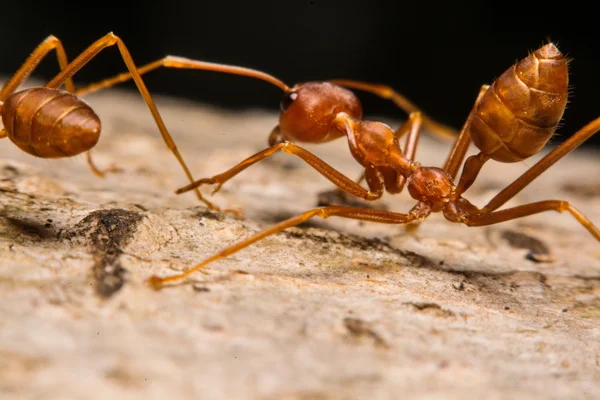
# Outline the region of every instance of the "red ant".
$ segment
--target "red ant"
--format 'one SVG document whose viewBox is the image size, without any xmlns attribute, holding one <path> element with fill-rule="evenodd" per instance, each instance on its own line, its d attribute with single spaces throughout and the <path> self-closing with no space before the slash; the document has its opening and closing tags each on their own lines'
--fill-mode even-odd
<svg viewBox="0 0 600 400">
<path fill-rule="evenodd" d="M 25 152 L 40 158 L 57 158 L 72 157 L 87 151 L 87 160 L 93 172 L 102 178 L 106 172 L 118 172 L 117 168 L 111 168 L 105 171 L 98 169 L 93 163 L 90 151 L 97 143 L 101 130 L 101 123 L 99 118 L 90 106 L 79 97 L 81 94 L 109 86 L 105 81 L 78 89 L 74 87 L 72 76 L 104 49 L 116 45 L 128 69 L 128 77 L 134 80 L 156 123 L 165 143 L 177 159 L 190 182 L 194 180 L 165 125 L 151 96 L 127 48 L 121 39 L 112 33 L 108 33 L 83 51 L 79 56 L 69 63 L 63 45 L 57 37 L 50 36 L 39 45 L 17 71 L 4 85 L 0 91 L 0 113 L 4 127 L 0 132 L 0 138 L 8 137 L 15 145 Z M 35 87 L 16 92 L 17 88 L 24 82 L 47 54 L 56 51 L 61 72 L 42 87 Z M 196 196 L 211 209 L 220 211 L 219 207 L 204 199 L 199 190 L 195 188 Z M 238 214 L 239 210 L 223 210 Z M 64 83 L 65 90 L 58 89 Z"/>
<path fill-rule="evenodd" d="M 224 258 L 262 239 L 315 217 L 327 218 L 332 216 L 391 224 L 405 224 L 421 222 L 434 212 L 442 212 L 447 220 L 473 227 L 495 224 L 547 211 L 568 212 L 599 241 L 600 230 L 568 201 L 546 200 L 501 210 L 497 210 L 561 158 L 581 144 L 600 129 L 600 118 L 595 119 L 549 153 L 499 193 L 482 208 L 478 208 L 462 196 L 475 180 L 484 164 L 490 159 L 507 163 L 519 162 L 538 153 L 553 135 L 564 113 L 568 95 L 568 63 L 555 44 L 548 43 L 509 68 L 490 86 L 482 86 L 474 105 L 453 146 L 443 168 L 421 166 L 414 158 L 422 119 L 421 113 L 411 113 L 408 120 L 395 132 L 385 123 L 361 120 L 361 105 L 353 93 L 331 82 L 308 82 L 289 87 L 273 77 L 260 77 L 275 84 L 285 92 L 281 105 L 279 124 L 271 137 L 280 142 L 248 158 L 224 173 L 197 181 L 176 191 L 182 193 L 205 184 L 217 184 L 216 191 L 227 181 L 251 165 L 279 151 L 298 156 L 345 192 L 366 200 L 378 200 L 385 191 L 395 194 L 401 192 L 405 185 L 417 203 L 407 214 L 348 206 L 329 206 L 313 209 L 279 223 L 227 248 L 179 274 L 165 277 L 152 276 L 146 281 L 157 290 L 166 283 L 183 279 L 214 261 Z M 369 189 L 364 188 L 292 141 L 319 143 L 342 137 L 347 138 L 351 154 L 365 169 L 364 175 Z M 453 183 L 472 141 L 481 152 L 466 159 L 458 184 Z M 400 149 L 399 138 L 407 134 L 405 152 Z M 220 66 L 219 70 L 226 72 L 238 67 Z"/>
</svg>

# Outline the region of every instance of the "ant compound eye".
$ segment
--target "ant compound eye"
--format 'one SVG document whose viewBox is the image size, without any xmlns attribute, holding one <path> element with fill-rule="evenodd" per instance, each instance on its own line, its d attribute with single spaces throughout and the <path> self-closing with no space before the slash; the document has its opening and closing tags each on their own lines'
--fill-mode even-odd
<svg viewBox="0 0 600 400">
<path fill-rule="evenodd" d="M 280 104 L 281 112 L 285 112 L 293 102 L 298 96 L 299 95 L 295 92 L 290 92 L 292 93 L 286 93 Z"/>
</svg>

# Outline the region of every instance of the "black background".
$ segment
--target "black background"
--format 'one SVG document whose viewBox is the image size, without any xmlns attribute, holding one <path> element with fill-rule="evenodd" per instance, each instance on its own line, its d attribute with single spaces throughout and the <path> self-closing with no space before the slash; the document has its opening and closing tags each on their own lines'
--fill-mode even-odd
<svg viewBox="0 0 600 400">
<path fill-rule="evenodd" d="M 468 113 L 481 84 L 489 83 L 512 64 L 551 39 L 570 57 L 572 95 L 555 143 L 560 142 L 600 114 L 600 42 L 593 4 L 535 2 L 528 10 L 524 3 L 506 2 L 346 1 L 340 2 L 279 0 L 262 2 L 194 1 L 84 2 L 48 1 L 38 4 L 23 1 L 4 4 L 0 18 L 0 75 L 12 74 L 37 44 L 52 33 L 63 41 L 70 59 L 98 38 L 112 30 L 124 40 L 138 65 L 172 54 L 201 60 L 234 64 L 260 69 L 277 76 L 289 85 L 302 81 L 347 78 L 389 84 L 412 100 L 432 117 L 459 128 Z M 224 107 L 265 107 L 276 111 L 281 97 L 279 89 L 266 83 L 246 78 L 202 71 L 160 70 L 144 76 L 151 93 L 181 96 Z M 76 85 L 97 80 L 125 69 L 116 49 L 111 48 L 91 62 L 76 77 Z M 360 94 L 367 115 L 405 116 L 391 105 L 368 94 Z M 39 77 L 50 79 L 57 71 L 55 57 L 49 57 L 35 73 Z M 600 134 L 585 145 L 600 145 Z"/>
</svg>

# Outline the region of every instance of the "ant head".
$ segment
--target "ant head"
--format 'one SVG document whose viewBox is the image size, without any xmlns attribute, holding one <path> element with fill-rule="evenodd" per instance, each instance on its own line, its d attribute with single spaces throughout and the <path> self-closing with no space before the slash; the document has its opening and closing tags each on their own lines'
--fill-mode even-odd
<svg viewBox="0 0 600 400">
<path fill-rule="evenodd" d="M 328 82 L 308 82 L 306 83 L 298 84 L 286 92 L 280 104 L 281 111 L 279 128 L 281 135 L 285 138 L 293 141 L 317 143 L 329 141 L 341 137 L 344 133 L 335 128 L 334 123 L 337 114 L 343 112 L 357 119 L 362 118 L 362 107 L 357 97 L 351 91 Z"/>
</svg>

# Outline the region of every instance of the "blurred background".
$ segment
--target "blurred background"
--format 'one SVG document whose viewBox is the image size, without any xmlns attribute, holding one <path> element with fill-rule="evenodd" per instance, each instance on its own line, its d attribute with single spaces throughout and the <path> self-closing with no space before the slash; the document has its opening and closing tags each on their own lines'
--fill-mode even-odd
<svg viewBox="0 0 600 400">
<path fill-rule="evenodd" d="M 82 2 L 70 4 L 64 0 L 39 3 L 16 2 L 3 6 L 0 48 L 0 74 L 9 75 L 16 70 L 37 44 L 52 33 L 62 40 L 71 59 L 104 34 L 113 31 L 125 41 L 138 66 L 170 54 L 255 68 L 271 73 L 290 85 L 301 81 L 347 78 L 388 84 L 405 95 L 435 119 L 459 128 L 466 117 L 481 84 L 489 83 L 512 64 L 551 39 L 570 57 L 572 94 L 555 145 L 600 114 L 598 91 L 600 87 L 600 45 L 594 11 L 576 2 L 563 3 L 560 7 L 538 2 L 528 10 L 525 3 L 487 2 L 369 1 L 328 2 L 319 0 L 244 2 L 212 1 L 165 2 L 159 1 Z M 277 88 L 261 81 L 209 72 L 162 69 L 144 76 L 151 92 L 183 97 L 228 108 L 260 107 L 277 111 L 281 95 Z M 116 48 L 111 48 L 95 59 L 75 77 L 76 85 L 96 81 L 125 69 Z M 395 118 L 405 118 L 394 106 L 369 94 L 359 93 L 367 115 L 383 115 Z M 47 80 L 57 72 L 56 59 L 50 56 L 34 74 Z M 600 145 L 600 134 L 585 145 Z M 129 82 L 121 87 L 135 89 Z"/>
</svg>

